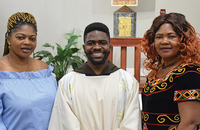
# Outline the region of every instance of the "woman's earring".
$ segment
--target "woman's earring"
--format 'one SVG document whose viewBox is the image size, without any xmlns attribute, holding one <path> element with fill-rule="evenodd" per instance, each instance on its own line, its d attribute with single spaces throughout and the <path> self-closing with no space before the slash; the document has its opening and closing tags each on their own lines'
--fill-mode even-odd
<svg viewBox="0 0 200 130">
<path fill-rule="evenodd" d="M 11 44 L 9 42 L 8 45 L 8 49 L 10 49 Z"/>
</svg>

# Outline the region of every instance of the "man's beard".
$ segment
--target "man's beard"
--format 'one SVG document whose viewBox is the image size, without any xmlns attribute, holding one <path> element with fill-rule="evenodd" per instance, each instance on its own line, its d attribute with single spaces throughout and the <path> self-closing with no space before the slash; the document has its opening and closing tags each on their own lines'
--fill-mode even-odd
<svg viewBox="0 0 200 130">
<path fill-rule="evenodd" d="M 85 52 L 86 55 L 90 62 L 94 65 L 103 65 L 106 61 L 110 53 L 110 51 L 108 52 L 104 52 L 104 56 L 102 60 L 100 61 L 96 61 L 90 56 L 91 55 Z"/>
</svg>

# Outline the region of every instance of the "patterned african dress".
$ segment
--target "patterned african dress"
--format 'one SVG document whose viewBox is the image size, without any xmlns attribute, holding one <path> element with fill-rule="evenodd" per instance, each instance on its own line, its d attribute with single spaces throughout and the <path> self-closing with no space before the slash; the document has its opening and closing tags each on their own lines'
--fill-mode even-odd
<svg viewBox="0 0 200 130">
<path fill-rule="evenodd" d="M 148 78 L 146 83 L 143 89 L 142 94 L 143 111 L 142 112 L 142 124 L 143 130 L 175 130 L 178 128 L 178 124 L 181 122 L 180 117 L 178 109 L 178 102 L 187 101 L 191 101 L 193 100 L 200 101 L 200 86 L 199 82 L 200 78 L 200 67 L 193 64 L 181 64 L 181 65 L 177 67 L 172 70 L 165 76 L 161 78 L 151 78 L 153 79 Z"/>
</svg>

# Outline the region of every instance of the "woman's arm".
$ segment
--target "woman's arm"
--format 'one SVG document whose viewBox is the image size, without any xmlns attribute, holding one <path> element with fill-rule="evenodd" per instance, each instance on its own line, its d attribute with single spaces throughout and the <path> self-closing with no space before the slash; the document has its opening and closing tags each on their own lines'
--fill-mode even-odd
<svg viewBox="0 0 200 130">
<path fill-rule="evenodd" d="M 178 102 L 178 107 L 181 119 L 181 121 L 179 125 L 177 130 L 195 130 L 200 123 L 200 101 L 186 101 L 182 102 Z"/>
<path fill-rule="evenodd" d="M 2 120 L 3 106 L 2 99 L 0 97 L 0 130 L 7 130 Z"/>
</svg>

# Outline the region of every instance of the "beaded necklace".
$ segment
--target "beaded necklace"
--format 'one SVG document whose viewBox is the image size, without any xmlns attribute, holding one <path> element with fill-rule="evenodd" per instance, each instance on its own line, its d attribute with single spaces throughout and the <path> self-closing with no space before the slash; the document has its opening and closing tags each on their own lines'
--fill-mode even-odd
<svg viewBox="0 0 200 130">
<path fill-rule="evenodd" d="M 163 62 L 162 69 L 164 69 L 173 65 L 179 61 L 179 58 L 177 59 L 172 63 L 166 66 L 164 64 Z"/>
</svg>

